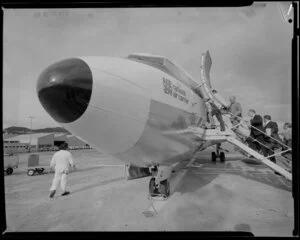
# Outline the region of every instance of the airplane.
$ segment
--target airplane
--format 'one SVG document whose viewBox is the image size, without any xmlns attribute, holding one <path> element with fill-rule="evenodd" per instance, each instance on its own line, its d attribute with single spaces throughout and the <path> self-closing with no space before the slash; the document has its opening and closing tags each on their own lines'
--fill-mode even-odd
<svg viewBox="0 0 300 240">
<path fill-rule="evenodd" d="M 216 152 L 212 152 L 212 162 L 219 158 L 221 162 L 225 162 L 225 153 L 220 151 L 220 144 L 235 134 L 230 129 L 222 132 L 218 129 L 208 129 L 204 127 L 207 120 L 207 111 L 204 99 L 212 99 L 212 88 L 209 75 L 212 61 L 208 50 L 201 57 L 201 81 L 196 81 L 182 68 L 165 57 L 156 55 L 139 53 L 131 54 L 124 58 L 97 56 L 76 57 L 59 61 L 47 67 L 39 76 L 37 82 L 37 92 L 40 103 L 52 118 L 74 135 L 78 136 L 95 149 L 103 153 L 116 157 L 131 167 L 131 179 L 153 175 L 149 183 L 149 194 L 167 197 L 170 195 L 170 179 L 174 164 L 190 158 L 198 151 L 203 150 L 212 145 L 216 145 Z M 251 151 L 231 137 L 231 142 L 249 152 L 268 166 L 283 174 L 287 174 L 275 164 Z M 228 116 L 224 116 L 227 126 L 231 124 Z"/>
</svg>

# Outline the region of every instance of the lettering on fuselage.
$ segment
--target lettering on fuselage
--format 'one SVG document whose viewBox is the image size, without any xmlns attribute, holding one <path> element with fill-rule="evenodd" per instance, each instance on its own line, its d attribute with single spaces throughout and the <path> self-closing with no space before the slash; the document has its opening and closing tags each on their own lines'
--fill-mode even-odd
<svg viewBox="0 0 300 240">
<path fill-rule="evenodd" d="M 189 100 L 186 97 L 186 92 L 178 86 L 174 85 L 171 80 L 168 79 L 163 77 L 163 85 L 165 94 L 167 94 L 174 97 L 187 104 L 188 104 Z"/>
</svg>

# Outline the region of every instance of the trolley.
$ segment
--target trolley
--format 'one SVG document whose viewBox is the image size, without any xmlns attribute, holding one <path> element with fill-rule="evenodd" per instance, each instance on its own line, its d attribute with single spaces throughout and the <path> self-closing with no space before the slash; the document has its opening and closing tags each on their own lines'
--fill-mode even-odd
<svg viewBox="0 0 300 240">
<path fill-rule="evenodd" d="M 28 159 L 28 166 L 27 175 L 29 176 L 38 175 L 42 174 L 47 173 L 44 166 L 40 166 L 39 161 L 39 155 L 37 154 L 31 154 Z M 47 171 L 50 172 L 50 171 L 51 170 Z"/>
</svg>

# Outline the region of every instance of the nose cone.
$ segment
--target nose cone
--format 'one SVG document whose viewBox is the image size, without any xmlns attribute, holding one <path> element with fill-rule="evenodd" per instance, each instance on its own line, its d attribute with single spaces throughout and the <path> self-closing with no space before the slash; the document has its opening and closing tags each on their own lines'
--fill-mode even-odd
<svg viewBox="0 0 300 240">
<path fill-rule="evenodd" d="M 76 58 L 71 58 L 52 64 L 41 73 L 38 79 L 37 88 L 38 97 L 45 110 L 59 123 L 69 123 L 75 121 L 84 113 L 88 106 L 91 97 L 93 81 L 92 73 L 88 65 L 83 60 Z"/>
</svg>

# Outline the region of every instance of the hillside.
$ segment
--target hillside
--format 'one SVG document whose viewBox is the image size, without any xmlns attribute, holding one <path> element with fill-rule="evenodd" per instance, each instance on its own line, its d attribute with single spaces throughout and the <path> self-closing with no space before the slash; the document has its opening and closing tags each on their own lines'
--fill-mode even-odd
<svg viewBox="0 0 300 240">
<path fill-rule="evenodd" d="M 3 134 L 5 132 L 8 134 L 21 134 L 30 133 L 30 129 L 25 127 L 21 127 L 13 126 L 11 127 L 9 127 L 3 130 Z M 71 134 L 67 130 L 61 127 L 53 127 L 51 128 L 33 129 L 32 132 L 35 133 L 50 133 L 57 132 Z"/>
</svg>

